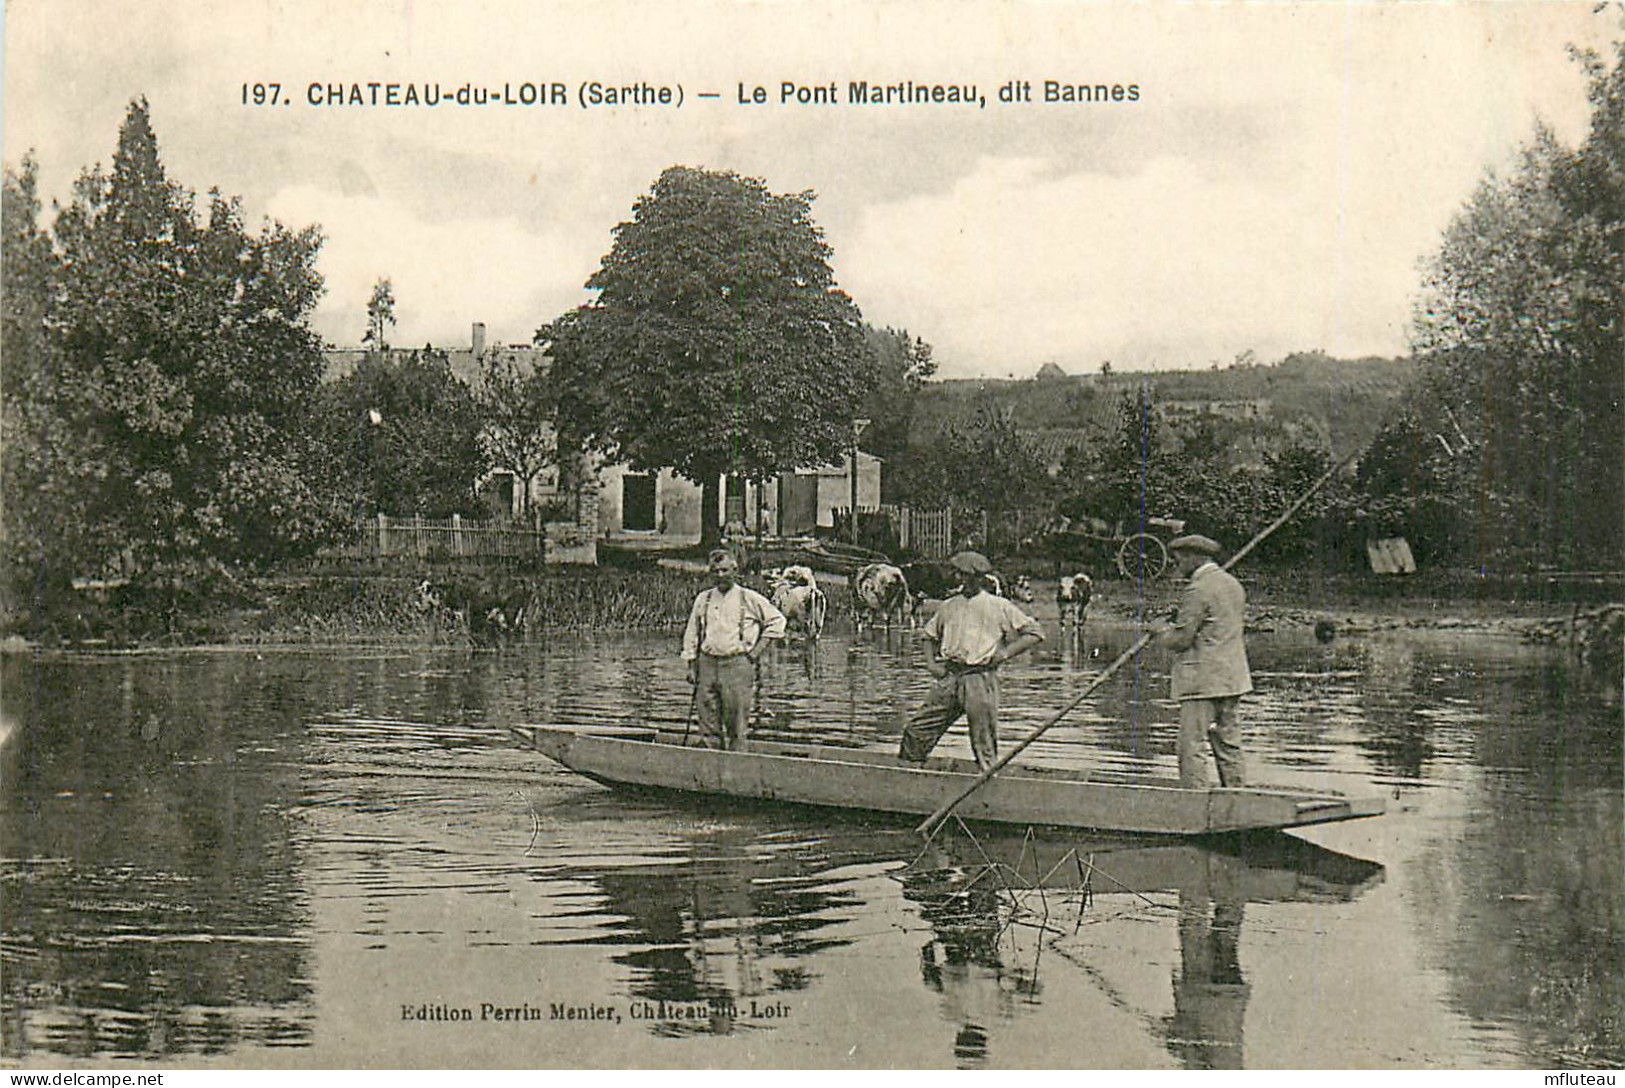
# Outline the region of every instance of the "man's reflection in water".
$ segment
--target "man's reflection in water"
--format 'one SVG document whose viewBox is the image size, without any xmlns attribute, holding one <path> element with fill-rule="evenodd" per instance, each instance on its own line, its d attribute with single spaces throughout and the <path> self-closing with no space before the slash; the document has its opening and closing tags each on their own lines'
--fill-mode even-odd
<svg viewBox="0 0 1625 1088">
<path fill-rule="evenodd" d="M 934 937 L 921 947 L 921 973 L 926 986 L 940 995 L 944 1019 L 958 1026 L 953 1046 L 955 1062 L 963 1068 L 986 1065 L 993 1024 L 1013 1017 L 1020 1002 L 1033 1000 L 1041 990 L 1032 967 L 1006 965 L 1019 955 L 1014 933 L 1007 927 L 1001 891 L 994 879 L 952 868 L 920 872 L 904 878 L 904 896 L 922 905 L 921 916 L 933 926 Z"/>
<path fill-rule="evenodd" d="M 635 1018 L 659 1035 L 731 1034 L 739 1026 L 765 1028 L 777 1025 L 751 1010 L 777 1005 L 808 989 L 819 975 L 817 955 L 852 943 L 835 932 L 862 903 L 849 884 L 821 876 L 835 866 L 837 839 L 810 841 L 804 849 L 793 848 L 776 836 L 777 850 L 764 850 L 764 825 L 741 822 L 685 832 L 675 862 L 587 870 L 585 875 L 602 889 L 607 906 L 627 920 L 617 927 L 617 938 L 635 946 L 613 959 L 629 969 L 627 995 L 637 1010 Z M 871 856 L 861 837 L 846 841 L 863 856 Z"/>
<path fill-rule="evenodd" d="M 1238 946 L 1245 904 L 1237 879 L 1246 864 L 1239 859 L 1213 853 L 1206 855 L 1203 877 L 1180 888 L 1178 933 L 1181 959 L 1173 980 L 1174 1011 L 1167 1030 L 1168 1049 L 1189 1069 L 1243 1069 L 1242 1033 L 1249 989 L 1240 970 Z"/>
<path fill-rule="evenodd" d="M 1082 966 L 1110 1001 L 1146 1025 L 1185 1068 L 1243 1069 L 1243 1031 L 1249 988 L 1240 965 L 1239 948 L 1245 902 L 1348 902 L 1382 879 L 1382 866 L 1276 833 L 1207 844 L 1013 837 L 938 841 L 919 869 L 901 876 L 905 894 L 935 933 L 920 953 L 924 982 L 942 997 L 943 1016 L 958 1028 L 954 1054 L 962 1064 L 986 1063 L 996 1022 L 1020 1015 L 1022 1004 L 1037 1004 L 1040 949 L 1053 951 L 1063 971 Z M 1110 888 L 1132 915 L 1174 923 L 1181 952 L 1172 976 L 1173 1014 L 1142 1010 L 1089 963 L 1096 951 L 1111 965 L 1109 928 L 1081 938 L 1069 919 L 1082 923 L 1094 900 L 1080 887 Z M 1041 883 L 1049 892 L 1043 926 L 1034 925 L 1032 886 Z M 1178 918 L 1148 908 L 1168 905 L 1150 895 L 1176 893 Z M 1028 917 L 1010 925 L 1017 903 Z M 1001 859 L 998 872 L 987 868 L 992 859 Z M 1012 874 L 1007 888 L 1000 874 Z"/>
</svg>

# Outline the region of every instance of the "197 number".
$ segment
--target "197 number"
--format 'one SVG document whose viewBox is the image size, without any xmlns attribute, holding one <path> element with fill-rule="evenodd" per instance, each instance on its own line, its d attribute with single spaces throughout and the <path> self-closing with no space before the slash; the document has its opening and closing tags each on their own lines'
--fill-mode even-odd
<svg viewBox="0 0 1625 1088">
<path fill-rule="evenodd" d="M 277 105 L 283 102 L 281 94 L 282 88 L 281 83 L 243 83 L 241 90 L 243 105 Z"/>
</svg>

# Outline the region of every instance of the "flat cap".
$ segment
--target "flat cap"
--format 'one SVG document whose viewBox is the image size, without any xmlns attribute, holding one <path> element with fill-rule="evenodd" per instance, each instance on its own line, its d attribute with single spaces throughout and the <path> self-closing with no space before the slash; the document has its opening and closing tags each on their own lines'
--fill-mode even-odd
<svg viewBox="0 0 1625 1088">
<path fill-rule="evenodd" d="M 1210 538 L 1199 534 L 1190 534 L 1175 538 L 1168 545 L 1169 551 L 1184 551 L 1216 556 L 1220 551 L 1220 545 Z"/>
<path fill-rule="evenodd" d="M 952 556 L 950 560 L 950 565 L 957 570 L 967 573 L 976 574 L 984 574 L 992 572 L 992 566 L 989 560 L 980 553 L 972 551 L 962 551 Z"/>
</svg>

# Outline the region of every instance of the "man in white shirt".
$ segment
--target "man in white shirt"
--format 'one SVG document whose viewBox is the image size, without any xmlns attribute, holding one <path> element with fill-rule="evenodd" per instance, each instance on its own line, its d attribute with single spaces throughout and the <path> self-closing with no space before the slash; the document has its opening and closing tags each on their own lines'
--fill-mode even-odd
<svg viewBox="0 0 1625 1088">
<path fill-rule="evenodd" d="M 711 553 L 708 566 L 716 584 L 696 596 L 684 634 L 682 656 L 687 663 L 689 682 L 695 686 L 695 704 L 703 746 L 737 751 L 746 749 L 746 734 L 754 696 L 756 666 L 768 640 L 784 637 L 786 618 L 763 596 L 735 582 L 739 563 L 730 551 L 719 548 Z"/>
<path fill-rule="evenodd" d="M 949 561 L 965 578 L 963 593 L 946 599 L 922 631 L 926 668 L 936 680 L 928 697 L 906 726 L 898 755 L 903 762 L 921 765 L 940 738 L 962 714 L 968 718 L 973 754 L 984 771 L 997 759 L 998 666 L 1044 640 L 1041 625 L 1008 600 L 988 592 L 989 561 L 977 552 L 959 552 Z"/>
</svg>

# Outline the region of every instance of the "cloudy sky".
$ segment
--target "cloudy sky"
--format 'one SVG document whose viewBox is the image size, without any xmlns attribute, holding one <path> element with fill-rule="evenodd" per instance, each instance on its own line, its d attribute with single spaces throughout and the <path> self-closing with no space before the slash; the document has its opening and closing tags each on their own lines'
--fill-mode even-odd
<svg viewBox="0 0 1625 1088">
<path fill-rule="evenodd" d="M 776 191 L 814 190 L 839 281 L 874 324 L 906 328 L 935 345 L 943 376 L 1030 375 L 1047 360 L 1071 370 L 1203 367 L 1250 349 L 1265 359 L 1316 347 L 1341 355 L 1403 353 L 1419 265 L 1486 169 L 1505 164 L 1540 117 L 1571 142 L 1585 131 L 1584 81 L 1565 46 L 1600 48 L 1625 31 L 1620 6 L 1584 3 L 1344 4 L 798 3 L 577 4 L 321 0 L 141 3 L 11 0 L 5 5 L 4 140 L 8 166 L 33 148 L 47 193 L 63 196 L 81 167 L 110 160 L 126 102 L 145 94 L 169 174 L 190 188 L 240 194 L 251 216 L 322 226 L 327 294 L 314 322 L 336 344 L 359 341 L 369 288 L 380 275 L 394 280 L 400 344 L 462 344 L 477 319 L 500 341 L 527 341 L 538 325 L 579 302 L 616 225 L 665 166 L 680 162 L 760 176 Z M 312 105 L 310 88 L 370 82 L 456 87 L 563 83 L 570 101 L 564 106 L 413 107 Z M 851 104 L 854 81 L 974 84 L 987 106 Z M 580 106 L 583 83 L 681 87 L 683 105 Z M 1043 103 L 1044 82 L 1137 85 L 1137 102 Z M 778 104 L 781 82 L 836 86 L 836 104 Z M 277 82 L 290 106 L 243 105 L 243 84 Z M 999 103 L 998 89 L 1012 79 L 1031 83 L 1032 103 Z M 766 88 L 766 105 L 739 104 L 739 86 Z"/>
</svg>

